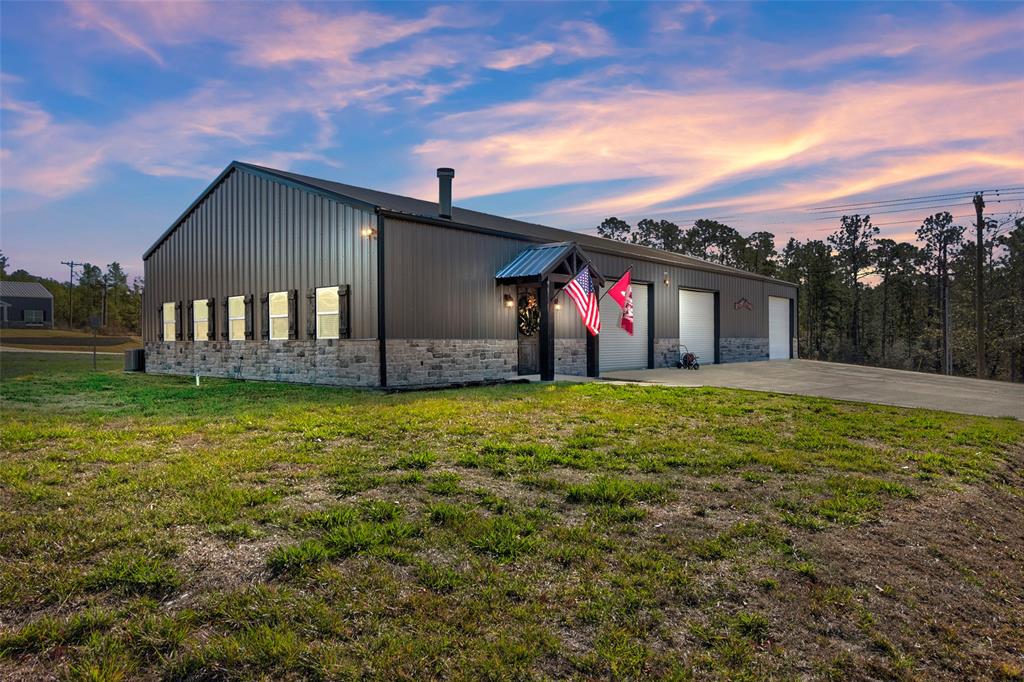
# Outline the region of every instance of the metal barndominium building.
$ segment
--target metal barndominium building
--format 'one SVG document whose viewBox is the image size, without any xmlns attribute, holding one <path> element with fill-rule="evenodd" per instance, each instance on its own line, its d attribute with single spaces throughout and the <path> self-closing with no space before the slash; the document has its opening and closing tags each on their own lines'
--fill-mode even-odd
<svg viewBox="0 0 1024 682">
<path fill-rule="evenodd" d="M 150 372 L 357 386 L 404 387 L 499 381 L 532 374 L 549 381 L 556 374 L 597 376 L 610 370 L 674 366 L 682 343 L 705 364 L 794 357 L 796 285 L 682 255 L 453 207 L 451 201 L 453 169 L 438 169 L 439 201 L 435 203 L 233 161 L 146 252 L 143 327 L 146 369 Z M 635 308 L 634 335 L 618 328 L 619 307 L 607 296 L 601 302 L 602 332 L 590 338 L 561 287 L 585 266 L 597 284 L 607 286 L 631 266 Z"/>
</svg>

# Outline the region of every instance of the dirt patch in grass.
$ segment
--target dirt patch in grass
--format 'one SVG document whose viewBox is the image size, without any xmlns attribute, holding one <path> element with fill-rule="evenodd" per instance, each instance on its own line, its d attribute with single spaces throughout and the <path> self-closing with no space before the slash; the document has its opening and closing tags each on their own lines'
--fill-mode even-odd
<svg viewBox="0 0 1024 682">
<path fill-rule="evenodd" d="M 869 658 L 909 658 L 908 668 L 931 670 L 929 676 L 953 679 L 998 677 L 1004 665 L 1019 666 L 1024 662 L 1024 507 L 1018 497 L 985 487 L 969 486 L 958 492 L 935 495 L 901 507 L 880 521 L 839 533 L 815 534 L 813 551 L 823 582 L 844 585 L 860 596 L 861 607 L 872 614 L 874 622 L 860 622 L 874 650 L 862 652 Z M 1017 469 L 1005 472 L 1021 485 L 1019 451 Z"/>
<path fill-rule="evenodd" d="M 201 528 L 178 528 L 175 534 L 185 539 L 184 549 L 174 562 L 179 571 L 186 577 L 186 591 L 180 591 L 166 602 L 169 607 L 183 608 L 201 601 L 202 597 L 213 592 L 240 589 L 247 585 L 256 584 L 266 577 L 265 559 L 273 549 L 284 543 L 280 536 L 269 536 L 252 539 L 231 540 L 209 535 Z"/>
</svg>

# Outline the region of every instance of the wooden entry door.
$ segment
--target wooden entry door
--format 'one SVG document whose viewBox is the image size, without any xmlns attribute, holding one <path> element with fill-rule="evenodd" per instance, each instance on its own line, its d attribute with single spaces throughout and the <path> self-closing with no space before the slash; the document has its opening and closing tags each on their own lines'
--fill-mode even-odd
<svg viewBox="0 0 1024 682">
<path fill-rule="evenodd" d="M 518 375 L 531 375 L 540 373 L 539 352 L 539 316 L 540 310 L 538 305 L 537 290 L 531 287 L 521 287 L 517 290 L 516 301 L 517 313 L 516 317 L 518 348 Z"/>
</svg>

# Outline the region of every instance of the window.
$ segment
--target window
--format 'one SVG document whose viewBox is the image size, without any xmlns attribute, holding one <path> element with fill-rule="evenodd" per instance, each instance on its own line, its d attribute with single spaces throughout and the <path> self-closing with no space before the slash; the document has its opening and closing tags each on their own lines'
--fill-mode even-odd
<svg viewBox="0 0 1024 682">
<path fill-rule="evenodd" d="M 165 342 L 174 341 L 176 337 L 176 328 L 175 319 L 176 307 L 174 302 L 168 302 L 163 304 L 162 321 L 163 319 L 163 339 Z"/>
<path fill-rule="evenodd" d="M 340 335 L 340 324 L 339 287 L 322 287 L 316 289 L 316 339 L 338 339 Z"/>
<path fill-rule="evenodd" d="M 25 323 L 43 323 L 43 310 L 23 310 Z"/>
<path fill-rule="evenodd" d="M 193 339 L 197 342 L 208 340 L 209 332 L 209 304 L 207 299 L 201 299 L 192 301 L 193 311 Z"/>
<path fill-rule="evenodd" d="M 228 298 L 228 327 L 229 341 L 246 340 L 246 309 L 244 296 L 233 296 Z"/>
<path fill-rule="evenodd" d="M 269 317 L 270 321 L 269 338 L 272 340 L 287 340 L 289 337 L 289 307 L 288 292 L 284 291 L 282 292 L 273 292 L 269 294 Z"/>
</svg>

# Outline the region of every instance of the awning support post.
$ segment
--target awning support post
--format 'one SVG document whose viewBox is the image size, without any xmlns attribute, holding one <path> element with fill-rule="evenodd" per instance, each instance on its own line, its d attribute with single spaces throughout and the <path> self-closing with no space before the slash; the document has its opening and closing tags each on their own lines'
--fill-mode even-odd
<svg viewBox="0 0 1024 682">
<path fill-rule="evenodd" d="M 587 377 L 596 378 L 600 376 L 599 359 L 599 337 L 591 334 L 588 330 L 586 339 Z"/>
<path fill-rule="evenodd" d="M 541 381 L 553 381 L 555 373 L 554 328 L 554 318 L 552 306 L 551 283 L 547 277 L 541 281 L 538 291 L 538 304 L 540 309 L 539 330 L 539 354 L 540 376 Z"/>
</svg>

